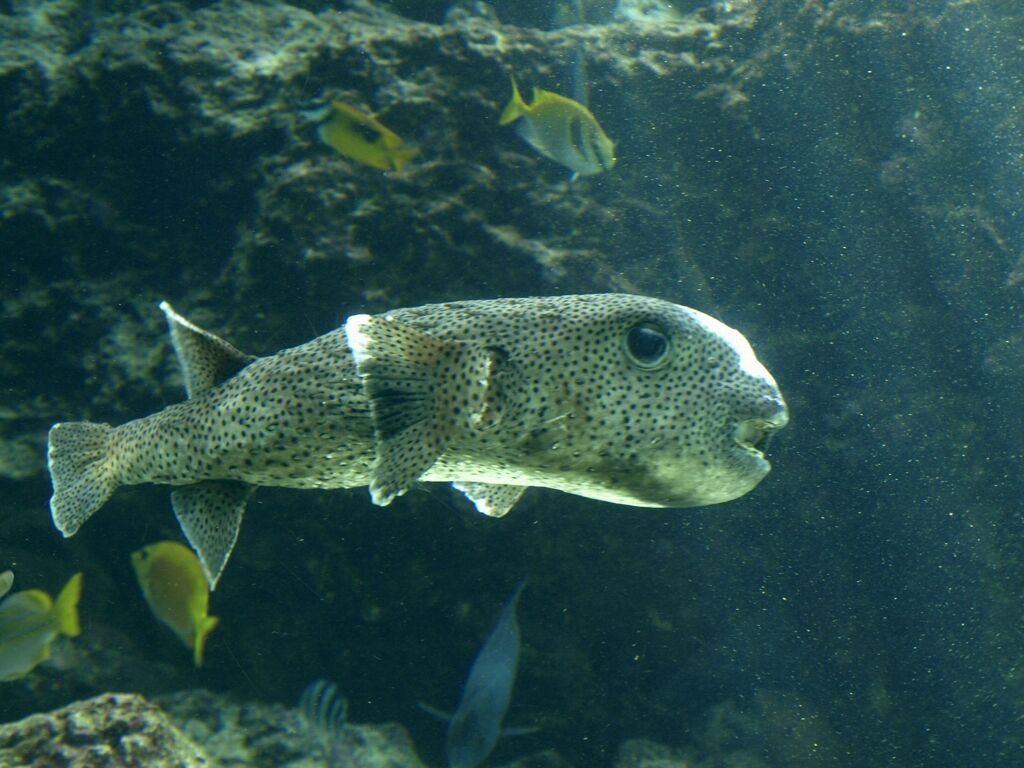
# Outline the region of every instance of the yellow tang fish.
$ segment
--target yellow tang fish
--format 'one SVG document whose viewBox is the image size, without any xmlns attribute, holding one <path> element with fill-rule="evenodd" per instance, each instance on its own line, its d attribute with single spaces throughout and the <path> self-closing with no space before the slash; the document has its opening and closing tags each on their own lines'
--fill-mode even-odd
<svg viewBox="0 0 1024 768">
<path fill-rule="evenodd" d="M 177 542 L 163 541 L 145 547 L 131 554 L 132 564 L 144 595 L 155 617 L 171 628 L 188 648 L 192 650 L 196 668 L 202 666 L 204 645 L 207 635 L 218 625 L 219 619 L 208 615 L 209 594 L 206 577 L 196 557 L 190 549 Z"/>
<path fill-rule="evenodd" d="M 73 638 L 81 633 L 77 606 L 81 595 L 82 573 L 77 573 L 69 579 L 55 601 L 45 592 L 38 590 L 27 590 L 15 593 L 0 602 L 0 681 L 10 681 L 25 676 L 36 666 L 50 657 L 52 644 L 60 634 Z"/>
<path fill-rule="evenodd" d="M 593 175 L 613 168 L 616 163 L 614 142 L 608 137 L 592 113 L 583 105 L 569 98 L 538 88 L 533 88 L 533 102 L 527 105 L 523 100 L 514 77 L 511 77 L 513 95 L 498 120 L 501 126 L 521 119 L 518 129 L 520 136 L 542 155 L 573 170 L 573 180 L 582 175 Z"/>
<path fill-rule="evenodd" d="M 13 583 L 13 571 L 8 570 L 0 573 L 0 597 L 6 594 L 10 589 Z"/>
<path fill-rule="evenodd" d="M 329 109 L 330 118 L 319 127 L 318 134 L 323 141 L 342 155 L 378 169 L 400 171 L 418 152 L 417 148 L 405 146 L 402 139 L 375 119 L 344 102 L 334 101 Z"/>
</svg>

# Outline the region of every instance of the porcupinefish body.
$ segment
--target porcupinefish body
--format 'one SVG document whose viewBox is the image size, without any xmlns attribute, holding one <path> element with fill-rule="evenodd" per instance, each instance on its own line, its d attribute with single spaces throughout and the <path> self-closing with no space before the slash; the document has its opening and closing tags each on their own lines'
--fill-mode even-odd
<svg viewBox="0 0 1024 768">
<path fill-rule="evenodd" d="M 753 489 L 771 468 L 757 446 L 788 421 L 787 408 L 774 381 L 741 334 L 699 311 L 655 299 L 630 295 L 602 294 L 447 303 L 348 318 L 344 326 L 299 346 L 263 358 L 250 357 L 162 304 L 190 399 L 120 426 L 78 422 L 54 424 L 49 433 L 49 467 L 54 490 L 50 503 L 54 524 L 66 536 L 72 536 L 118 486 L 149 482 L 173 485 L 172 507 L 213 588 L 235 543 L 247 499 L 256 486 L 327 488 L 368 486 L 374 503 L 385 506 L 418 481 L 449 481 L 491 517 L 506 514 L 530 485 L 622 504 L 653 507 L 690 507 L 729 501 Z"/>
</svg>

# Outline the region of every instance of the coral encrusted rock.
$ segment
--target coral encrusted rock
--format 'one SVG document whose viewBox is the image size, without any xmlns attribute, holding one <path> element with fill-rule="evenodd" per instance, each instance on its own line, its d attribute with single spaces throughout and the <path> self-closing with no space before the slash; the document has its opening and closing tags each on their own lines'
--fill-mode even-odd
<svg viewBox="0 0 1024 768">
<path fill-rule="evenodd" d="M 22 720 L 0 726 L 0 767 L 28 766 L 40 768 L 71 766 L 78 768 L 189 768 L 210 767 L 212 763 L 198 746 L 171 724 L 162 711 L 142 697 L 134 694 L 105 694 L 94 698 L 74 703 L 53 712 L 34 715 Z"/>
</svg>

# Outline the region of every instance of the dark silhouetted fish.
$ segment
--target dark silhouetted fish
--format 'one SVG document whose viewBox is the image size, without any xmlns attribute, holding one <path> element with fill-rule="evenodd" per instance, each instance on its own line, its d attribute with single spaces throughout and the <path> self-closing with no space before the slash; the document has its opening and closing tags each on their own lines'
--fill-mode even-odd
<svg viewBox="0 0 1024 768">
<path fill-rule="evenodd" d="M 447 714 L 421 704 L 426 711 L 448 721 L 446 736 L 446 755 L 448 768 L 476 768 L 490 755 L 503 732 L 502 723 L 509 707 L 519 662 L 520 636 L 516 613 L 519 597 L 526 584 L 525 578 L 518 585 L 503 609 L 491 633 L 474 660 L 467 678 L 458 707 L 449 719 Z M 534 729 L 514 729 L 520 734 Z"/>
</svg>

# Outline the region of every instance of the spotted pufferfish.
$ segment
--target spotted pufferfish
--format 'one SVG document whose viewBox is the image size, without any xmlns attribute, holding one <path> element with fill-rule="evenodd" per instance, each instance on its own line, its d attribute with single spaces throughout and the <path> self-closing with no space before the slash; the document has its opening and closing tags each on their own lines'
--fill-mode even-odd
<svg viewBox="0 0 1024 768">
<path fill-rule="evenodd" d="M 171 485 L 173 509 L 213 588 L 236 542 L 247 500 L 256 487 L 329 488 L 368 486 L 374 504 L 386 505 L 420 481 L 447 481 L 469 498 L 480 512 L 497 518 L 507 513 L 530 485 L 619 504 L 679 508 L 714 504 L 738 498 L 755 487 L 771 469 L 761 450 L 768 436 L 788 423 L 787 407 L 775 382 L 742 334 L 702 312 L 661 300 L 634 295 L 600 294 L 453 302 L 349 317 L 343 326 L 296 347 L 253 358 L 161 304 L 185 380 L 188 400 L 116 427 L 88 422 L 58 422 L 49 432 L 48 462 L 53 488 L 50 506 L 55 527 L 71 537 L 119 486 L 151 482 Z"/>
</svg>

